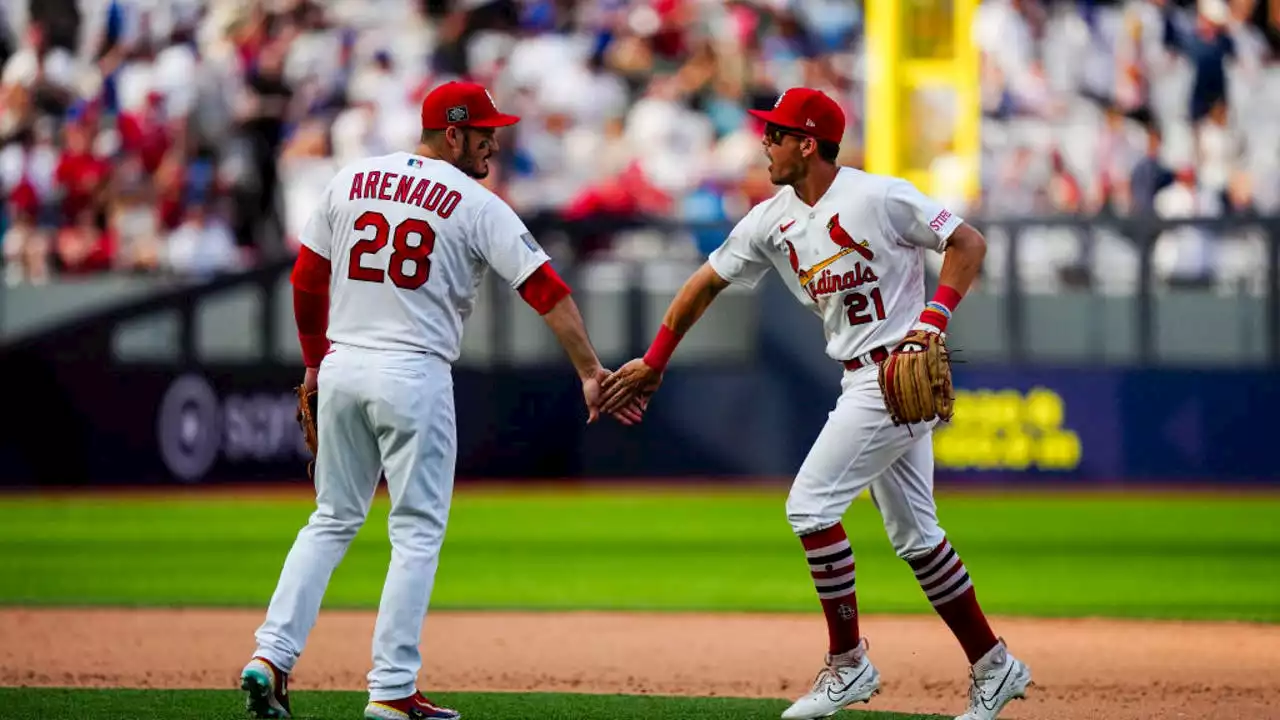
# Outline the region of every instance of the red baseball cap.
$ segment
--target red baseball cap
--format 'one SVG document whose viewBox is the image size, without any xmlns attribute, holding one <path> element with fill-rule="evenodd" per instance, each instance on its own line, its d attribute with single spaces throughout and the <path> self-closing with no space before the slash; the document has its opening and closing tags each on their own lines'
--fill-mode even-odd
<svg viewBox="0 0 1280 720">
<path fill-rule="evenodd" d="M 517 116 L 502 113 L 497 110 L 495 101 L 485 87 L 476 83 L 453 81 L 439 86 L 430 92 L 423 101 L 421 112 L 422 128 L 429 130 L 440 130 L 452 126 L 462 127 L 495 128 L 513 125 L 521 119 Z"/>
<path fill-rule="evenodd" d="M 825 141 L 840 143 L 844 135 L 845 115 L 838 103 L 821 91 L 811 88 L 797 87 L 784 91 L 771 111 L 748 110 L 750 114 L 766 122 L 797 131 Z"/>
</svg>

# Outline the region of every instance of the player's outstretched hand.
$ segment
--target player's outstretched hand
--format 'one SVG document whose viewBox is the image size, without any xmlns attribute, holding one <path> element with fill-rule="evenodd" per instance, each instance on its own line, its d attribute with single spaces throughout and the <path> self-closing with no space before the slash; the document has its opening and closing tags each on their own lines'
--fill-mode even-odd
<svg viewBox="0 0 1280 720">
<path fill-rule="evenodd" d="M 649 366 L 641 359 L 634 359 L 623 366 L 604 380 L 601 410 L 606 413 L 613 414 L 628 408 L 646 409 L 649 397 L 658 389 L 663 375 Z"/>
<path fill-rule="evenodd" d="M 607 370 L 601 367 L 596 369 L 593 375 L 583 380 L 582 385 L 584 400 L 588 413 L 588 425 L 594 422 L 599 418 L 602 388 L 601 384 L 611 373 Z"/>
<path fill-rule="evenodd" d="M 593 377 L 583 381 L 584 402 L 587 406 L 589 415 L 588 424 L 598 419 L 601 408 L 601 386 L 613 373 L 605 368 L 597 371 Z M 647 406 L 647 398 L 636 398 L 618 410 L 606 413 L 622 424 L 628 426 L 636 424 L 642 421 L 644 412 Z"/>
<path fill-rule="evenodd" d="M 615 412 L 609 413 L 616 421 L 626 426 L 631 426 L 642 422 L 643 416 L 648 404 L 648 397 L 637 397 L 630 404 Z"/>
</svg>

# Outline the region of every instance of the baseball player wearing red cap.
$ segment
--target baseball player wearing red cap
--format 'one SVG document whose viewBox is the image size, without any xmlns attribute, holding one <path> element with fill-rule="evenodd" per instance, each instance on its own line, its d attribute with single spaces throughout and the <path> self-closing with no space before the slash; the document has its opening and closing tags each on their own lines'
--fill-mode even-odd
<svg viewBox="0 0 1280 720">
<path fill-rule="evenodd" d="M 605 376 L 570 292 L 514 210 L 475 180 L 485 177 L 498 144 L 494 129 L 516 124 L 518 117 L 500 112 L 484 86 L 453 81 L 432 91 L 422 103 L 422 140 L 414 153 L 402 152 L 360 160 L 340 170 L 325 189 L 301 237 L 302 246 L 292 274 L 295 314 L 305 367 L 304 388 L 318 389 L 317 446 L 314 474 L 317 507 L 288 554 L 264 621 L 256 633 L 257 649 L 240 676 L 249 709 L 257 718 L 290 718 L 287 681 L 316 619 L 329 579 L 364 520 L 382 473 L 392 500 L 388 523 L 392 552 L 373 636 L 367 720 L 454 719 L 460 713 L 436 705 L 416 690 L 421 661 L 419 643 L 443 541 L 454 482 L 456 435 L 451 367 L 459 356 L 463 325 L 474 304 L 480 279 L 490 267 L 536 310 L 559 339 L 580 377 L 589 423 L 597 418 L 600 383 Z M 634 409 L 614 416 L 626 424 L 640 418 Z"/>
<path fill-rule="evenodd" d="M 658 386 L 677 343 L 730 282 L 753 288 L 770 269 L 776 269 L 796 299 L 821 318 L 828 356 L 843 365 L 842 392 L 792 484 L 786 506 L 789 523 L 801 542 L 828 627 L 828 654 L 812 688 L 781 715 L 788 720 L 828 717 L 849 704 L 867 701 L 879 691 L 880 680 L 859 630 L 854 555 L 841 521 L 852 501 L 868 488 L 897 554 L 909 564 L 927 597 L 958 639 L 971 667 L 972 688 L 964 720 L 993 720 L 1011 699 L 1023 696 L 1032 676 L 1027 666 L 1012 656 L 991 629 L 977 600 L 970 576 L 939 525 L 933 493 L 932 421 L 897 426 L 885 406 L 877 367 L 912 330 L 943 334 L 950 316 L 976 276 L 985 255 L 985 240 L 977 230 L 902 179 L 870 174 L 835 164 L 846 121 L 838 104 L 816 89 L 794 88 L 784 92 L 772 110 L 751 112 L 766 123 L 763 142 L 772 182 L 782 188 L 771 198 L 753 207 L 674 298 L 645 357 L 631 361 L 605 381 L 604 411 L 646 401 Z M 923 252 L 944 253 L 939 289 L 926 304 Z"/>
</svg>

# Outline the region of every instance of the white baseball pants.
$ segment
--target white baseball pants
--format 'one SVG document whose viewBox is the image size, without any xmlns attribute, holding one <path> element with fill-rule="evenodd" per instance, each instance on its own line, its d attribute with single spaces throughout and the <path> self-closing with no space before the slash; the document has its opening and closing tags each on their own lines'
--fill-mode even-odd
<svg viewBox="0 0 1280 720">
<path fill-rule="evenodd" d="M 886 531 L 897 554 L 903 558 L 917 557 L 930 551 L 943 541 L 944 534 L 939 525 L 933 493 L 933 455 L 931 436 L 936 421 L 895 427 L 885 407 L 875 364 L 843 373 L 841 395 L 795 478 L 785 508 L 795 534 L 804 535 L 838 524 L 853 501 L 867 488 L 883 519 Z"/>
<path fill-rule="evenodd" d="M 317 508 L 289 551 L 264 624 L 257 630 L 257 652 L 286 672 L 291 671 L 315 622 L 329 579 L 365 519 L 381 475 L 385 471 L 391 506 L 388 523 L 392 553 L 372 640 L 373 667 L 368 676 L 370 700 L 390 700 L 413 695 L 422 660 L 419 645 L 447 523 L 453 488 L 456 453 L 456 428 L 451 368 L 443 359 L 424 354 L 376 352 L 341 346 L 325 358 L 319 371 L 318 448 L 315 469 Z"/>
</svg>

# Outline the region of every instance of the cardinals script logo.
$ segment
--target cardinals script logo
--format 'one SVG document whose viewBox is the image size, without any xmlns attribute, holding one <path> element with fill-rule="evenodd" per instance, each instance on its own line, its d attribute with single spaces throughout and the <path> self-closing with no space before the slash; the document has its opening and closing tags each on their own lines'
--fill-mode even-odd
<svg viewBox="0 0 1280 720">
<path fill-rule="evenodd" d="M 838 252 L 806 269 L 801 269 L 797 252 L 790 241 L 784 241 L 788 249 L 790 265 L 799 279 L 801 285 L 812 299 L 816 300 L 820 296 L 847 290 L 878 279 L 871 268 L 858 262 L 853 269 L 841 274 L 833 274 L 827 269 L 833 264 L 848 255 L 855 253 L 868 263 L 875 258 L 867 240 L 857 241 L 839 224 L 838 214 L 832 216 L 827 223 L 828 237 L 841 248 Z"/>
</svg>

